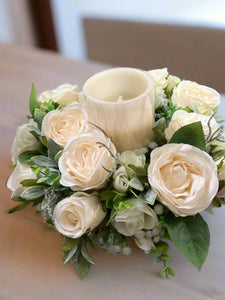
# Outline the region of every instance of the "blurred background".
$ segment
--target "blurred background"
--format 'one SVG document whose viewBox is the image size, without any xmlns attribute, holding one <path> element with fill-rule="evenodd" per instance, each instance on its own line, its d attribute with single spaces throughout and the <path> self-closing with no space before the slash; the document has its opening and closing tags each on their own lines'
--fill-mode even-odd
<svg viewBox="0 0 225 300">
<path fill-rule="evenodd" d="M 167 66 L 170 72 L 187 79 L 191 79 L 212 86 L 221 92 L 225 92 L 224 80 L 225 76 L 225 0 L 113 0 L 109 1 L 105 0 L 0 0 L 0 42 L 36 48 L 41 48 L 57 52 L 68 58 L 79 60 L 90 60 L 105 63 L 116 66 L 127 66 L 148 69 L 159 68 Z"/>
</svg>

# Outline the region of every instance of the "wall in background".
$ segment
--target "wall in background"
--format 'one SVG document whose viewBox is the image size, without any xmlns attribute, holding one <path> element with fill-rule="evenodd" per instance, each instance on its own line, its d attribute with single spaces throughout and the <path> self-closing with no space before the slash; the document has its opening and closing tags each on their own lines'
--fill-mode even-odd
<svg viewBox="0 0 225 300">
<path fill-rule="evenodd" d="M 0 41 L 6 43 L 12 43 L 14 38 L 12 27 L 11 25 L 9 13 L 7 4 L 7 0 L 0 0 Z"/>
<path fill-rule="evenodd" d="M 145 22 L 153 22 L 194 25 L 204 26 L 225 29 L 225 0 L 148 0 L 115 0 L 111 1 L 105 0 L 51 0 L 52 7 L 58 42 L 58 46 L 61 53 L 68 57 L 78 59 L 86 59 L 86 54 L 82 23 L 82 18 L 87 16 L 92 17 L 98 17 L 112 19 L 121 19 Z"/>
<path fill-rule="evenodd" d="M 0 0 L 0 42 L 16 44 L 28 46 L 37 46 L 37 41 L 36 34 L 33 26 L 33 22 L 27 0 Z"/>
</svg>

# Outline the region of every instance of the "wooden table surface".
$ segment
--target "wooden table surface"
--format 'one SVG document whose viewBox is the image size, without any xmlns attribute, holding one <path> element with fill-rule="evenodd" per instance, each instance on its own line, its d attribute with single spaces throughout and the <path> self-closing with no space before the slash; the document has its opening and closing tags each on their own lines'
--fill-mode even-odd
<svg viewBox="0 0 225 300">
<path fill-rule="evenodd" d="M 43 52 L 4 45 L 0 45 L 0 136 L 1 140 L 0 155 L 0 191 L 1 195 L 0 214 L 0 299 L 80 299 L 88 300 L 101 299 L 141 299 L 193 299 L 225 299 L 225 208 L 217 209 L 214 216 L 204 213 L 204 217 L 208 222 L 211 233 L 211 244 L 207 260 L 200 272 L 180 254 L 175 248 L 171 246 L 170 253 L 174 259 L 173 266 L 176 272 L 176 277 L 169 280 L 161 279 L 158 274 L 159 266 L 153 264 L 153 259 L 138 249 L 133 249 L 133 254 L 129 256 L 120 255 L 116 257 L 102 251 L 100 256 L 94 256 L 97 265 L 91 268 L 89 276 L 85 281 L 81 280 L 76 273 L 74 266 L 70 264 L 63 266 L 60 249 L 63 242 L 62 237 L 43 223 L 42 216 L 33 208 L 29 207 L 22 211 L 8 215 L 7 210 L 15 204 L 10 200 L 10 193 L 5 186 L 6 181 L 11 171 L 10 148 L 17 126 L 26 122 L 26 116 L 28 112 L 28 100 L 32 81 L 39 93 L 44 90 L 53 88 L 62 83 L 77 83 L 80 87 L 85 79 L 96 72 L 105 69 L 107 66 L 86 62 L 71 61 L 49 52 Z M 220 109 L 220 114 L 225 115 L 225 100 Z"/>
</svg>

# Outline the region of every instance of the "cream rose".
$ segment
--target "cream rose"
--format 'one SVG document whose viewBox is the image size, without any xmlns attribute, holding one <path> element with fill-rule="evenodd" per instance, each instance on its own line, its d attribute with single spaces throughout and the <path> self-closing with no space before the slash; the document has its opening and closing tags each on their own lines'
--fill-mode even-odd
<svg viewBox="0 0 225 300">
<path fill-rule="evenodd" d="M 63 107 L 73 102 L 79 102 L 79 93 L 77 85 L 65 84 L 58 86 L 57 88 L 52 90 L 46 91 L 40 94 L 40 95 L 38 98 L 38 102 L 41 103 L 47 102 L 50 100 L 51 100 L 59 104 Z"/>
<path fill-rule="evenodd" d="M 150 163 L 148 170 L 148 179 L 151 186 L 157 193 L 160 201 L 172 211 L 177 216 L 183 216 L 194 215 L 208 207 L 212 201 L 217 192 L 218 188 L 217 168 L 215 163 L 211 157 L 206 153 L 195 147 L 185 144 L 167 144 L 152 151 Z"/>
<path fill-rule="evenodd" d="M 25 164 L 21 164 L 18 160 L 16 166 L 16 167 L 10 176 L 7 182 L 7 187 L 18 196 L 20 195 L 25 188 L 21 184 L 22 181 L 28 179 L 36 179 L 36 176 L 32 171 L 29 165 Z"/>
<path fill-rule="evenodd" d="M 63 151 L 63 153 L 59 160 L 59 167 L 61 174 L 61 178 L 60 182 L 62 185 L 71 187 L 71 189 L 76 191 L 79 190 L 97 189 L 102 187 L 111 174 L 110 172 L 114 169 L 116 161 L 115 159 L 116 151 L 114 144 L 99 130 L 92 130 L 92 131 L 78 135 L 69 141 Z"/>
<path fill-rule="evenodd" d="M 64 199 L 57 204 L 53 212 L 53 218 L 56 229 L 65 236 L 72 238 L 77 238 L 81 236 L 87 232 L 92 230 L 98 226 L 104 218 L 106 214 L 102 209 L 98 196 L 94 194 L 89 194 L 82 192 L 77 192 L 69 197 Z"/>
<path fill-rule="evenodd" d="M 183 107 L 181 108 L 187 107 L 193 110 L 194 107 L 197 107 L 199 113 L 203 114 L 207 113 L 211 113 L 213 109 L 215 109 L 220 103 L 220 97 L 219 93 L 215 90 L 206 86 L 198 84 L 198 83 L 186 80 L 184 80 L 176 87 L 174 88 L 171 100 L 176 107 Z"/>
<path fill-rule="evenodd" d="M 168 74 L 168 72 L 167 68 L 164 68 L 160 69 L 156 69 L 148 71 L 148 73 L 154 80 L 156 88 L 157 87 L 165 88 L 167 86 L 168 82 L 167 78 Z"/>
<path fill-rule="evenodd" d="M 208 124 L 210 117 L 205 115 L 194 113 L 189 113 L 185 111 L 181 110 L 177 110 L 173 115 L 168 127 L 165 131 L 166 139 L 169 141 L 177 130 L 186 125 L 196 122 L 201 121 L 202 126 L 205 138 L 207 138 L 209 134 L 209 128 Z M 220 126 L 216 121 L 215 118 L 210 119 L 210 126 L 213 134 Z"/>
<path fill-rule="evenodd" d="M 143 200 L 135 198 L 133 198 L 128 201 L 132 204 L 132 207 L 128 209 L 125 209 L 118 211 L 112 222 L 112 224 L 116 229 L 118 232 L 126 236 L 130 236 L 134 235 L 137 231 L 139 231 L 143 229 L 148 229 L 148 230 L 153 228 L 157 225 L 158 221 L 156 214 L 154 212 Z"/>
<path fill-rule="evenodd" d="M 78 134 L 86 132 L 89 128 L 88 123 L 88 117 L 86 112 L 82 106 L 77 103 L 69 105 L 64 109 L 62 111 L 58 110 L 54 110 L 47 113 L 43 120 L 42 125 L 42 136 L 46 136 L 47 139 L 52 139 L 60 146 L 64 147 L 70 139 Z"/>
<path fill-rule="evenodd" d="M 11 148 L 11 154 L 14 160 L 16 161 L 18 157 L 18 155 L 26 151 L 33 151 L 38 149 L 39 145 L 39 141 L 28 131 L 27 127 L 28 125 L 32 125 L 34 126 L 36 125 L 33 120 L 30 120 L 30 122 L 21 126 L 18 127 L 16 131 L 16 135 Z"/>
</svg>

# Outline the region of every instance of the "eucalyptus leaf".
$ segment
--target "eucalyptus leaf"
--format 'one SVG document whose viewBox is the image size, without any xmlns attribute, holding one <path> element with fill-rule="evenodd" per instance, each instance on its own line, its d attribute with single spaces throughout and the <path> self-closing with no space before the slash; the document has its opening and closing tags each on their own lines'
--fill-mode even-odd
<svg viewBox="0 0 225 300">
<path fill-rule="evenodd" d="M 96 265 L 95 264 L 90 255 L 87 248 L 86 242 L 83 238 L 81 245 L 81 253 L 84 258 L 91 264 L 92 264 Z"/>
<path fill-rule="evenodd" d="M 54 160 L 58 163 L 59 160 L 62 155 L 63 151 L 62 149 L 61 151 L 60 151 L 55 155 Z"/>
<path fill-rule="evenodd" d="M 9 215 L 10 214 L 23 209 L 27 206 L 28 206 L 29 202 L 25 202 L 8 210 Z"/>
<path fill-rule="evenodd" d="M 31 161 L 36 165 L 40 167 L 48 167 L 57 168 L 58 166 L 56 162 L 52 159 L 48 157 L 42 155 L 39 155 L 32 157 Z"/>
<path fill-rule="evenodd" d="M 29 201 L 31 201 L 39 198 L 43 196 L 44 196 L 45 191 L 45 187 L 40 185 L 36 185 L 38 186 L 32 186 L 27 188 L 21 193 L 20 197 Z"/>
<path fill-rule="evenodd" d="M 201 122 L 200 121 L 198 122 L 192 123 L 184 126 L 182 127 L 178 130 L 175 133 L 172 137 L 170 141 L 170 143 L 178 143 L 189 144 L 193 146 L 198 148 L 203 151 L 206 151 L 206 144 Z"/>
<path fill-rule="evenodd" d="M 210 242 L 210 235 L 209 230 L 207 224 L 201 216 L 200 213 L 194 216 L 180 217 L 176 217 L 172 214 L 170 214 L 166 217 L 165 221 L 167 228 L 169 234 L 174 244 L 181 253 L 192 263 L 200 270 L 207 256 Z"/>
<path fill-rule="evenodd" d="M 50 158 L 55 159 L 55 155 L 56 156 L 58 152 L 62 150 L 60 147 L 54 140 L 50 139 L 49 139 L 47 143 L 48 153 L 48 154 Z"/>
<path fill-rule="evenodd" d="M 80 241 L 80 238 L 76 238 L 78 239 L 70 239 L 63 245 L 61 249 L 63 250 L 61 251 L 69 251 L 75 246 L 79 245 Z"/>
<path fill-rule="evenodd" d="M 32 87 L 30 97 L 29 108 L 32 115 L 34 115 L 34 112 L 37 107 L 38 107 L 38 103 L 36 94 L 36 90 L 34 84 L 32 84 Z"/>
<path fill-rule="evenodd" d="M 158 120 L 155 124 L 153 128 L 154 135 L 154 139 L 157 144 L 162 145 L 166 143 L 167 143 L 167 141 L 165 137 L 165 132 L 164 134 L 167 125 L 166 122 L 165 118 L 162 118 Z"/>
<path fill-rule="evenodd" d="M 46 113 L 41 110 L 37 108 L 35 108 L 34 113 L 34 120 L 38 125 L 38 127 L 41 131 L 42 126 L 42 122 L 44 117 L 45 117 Z"/>
<path fill-rule="evenodd" d="M 69 252 L 66 257 L 64 263 L 65 264 L 67 264 L 75 254 L 78 248 L 78 246 L 74 246 Z"/>
<path fill-rule="evenodd" d="M 88 274 L 89 270 L 91 264 L 80 254 L 78 258 L 78 260 L 76 264 L 76 269 L 79 275 L 82 279 L 85 279 Z"/>
<path fill-rule="evenodd" d="M 32 125 L 27 125 L 26 128 L 35 138 L 39 140 L 40 136 L 41 136 L 41 132 L 40 129 Z"/>
</svg>

